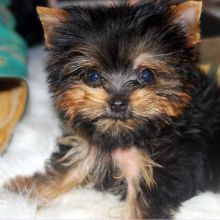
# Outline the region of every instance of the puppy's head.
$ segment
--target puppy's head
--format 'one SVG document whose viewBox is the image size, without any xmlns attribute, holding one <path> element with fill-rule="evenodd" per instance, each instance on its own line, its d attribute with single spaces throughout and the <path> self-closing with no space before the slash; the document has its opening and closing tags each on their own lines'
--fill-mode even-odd
<svg viewBox="0 0 220 220">
<path fill-rule="evenodd" d="M 172 118 L 177 118 L 182 115 L 189 104 L 196 76 L 194 72 L 197 55 L 196 49 L 200 41 L 199 24 L 201 9 L 201 3 L 192 1 L 170 6 L 162 1 L 147 1 L 147 4 L 122 5 L 107 7 L 88 8 L 74 7 L 65 10 L 44 8 L 37 8 L 44 27 L 46 43 L 49 51 L 48 76 L 50 88 L 54 95 L 56 106 L 71 124 L 94 135 L 98 134 L 102 135 L 107 134 L 114 138 L 123 133 L 124 135 L 133 133 L 140 128 L 148 126 L 148 122 L 156 120 L 166 123 Z"/>
</svg>

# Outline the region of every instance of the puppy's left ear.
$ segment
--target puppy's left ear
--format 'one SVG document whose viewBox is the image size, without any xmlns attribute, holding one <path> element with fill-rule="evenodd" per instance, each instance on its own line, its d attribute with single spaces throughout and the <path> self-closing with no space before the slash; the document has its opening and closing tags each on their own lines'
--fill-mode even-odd
<svg viewBox="0 0 220 220">
<path fill-rule="evenodd" d="M 173 18 L 174 23 L 180 25 L 185 32 L 188 40 L 188 47 L 192 47 L 196 45 L 201 42 L 200 27 L 200 20 L 202 9 L 202 2 L 194 1 L 187 1 L 185 2 L 177 5 L 171 6 L 171 10 L 174 17 Z"/>
<path fill-rule="evenodd" d="M 54 30 L 56 26 L 57 27 L 62 26 L 63 23 L 68 19 L 69 15 L 65 10 L 54 8 L 41 7 L 37 7 L 37 11 L 41 22 L 43 26 L 45 39 L 46 46 L 49 48 L 52 47 L 51 41 L 55 32 Z"/>
</svg>

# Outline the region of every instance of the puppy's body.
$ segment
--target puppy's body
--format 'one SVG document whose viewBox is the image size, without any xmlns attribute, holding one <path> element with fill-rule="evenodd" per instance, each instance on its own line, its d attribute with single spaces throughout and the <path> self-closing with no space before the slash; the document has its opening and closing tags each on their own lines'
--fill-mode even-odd
<svg viewBox="0 0 220 220">
<path fill-rule="evenodd" d="M 219 147 L 220 141 L 220 91 L 217 84 L 201 73 L 197 67 L 197 49 L 200 41 L 199 30 L 199 18 L 201 10 L 201 3 L 189 1 L 178 5 L 171 5 L 162 1 L 148 1 L 140 5 L 122 5 L 110 7 L 87 8 L 75 7 L 65 10 L 39 8 L 39 13 L 44 27 L 47 46 L 49 50 L 48 77 L 51 92 L 53 93 L 55 105 L 59 111 L 62 119 L 69 129 L 68 135 L 59 140 L 59 149 L 52 157 L 47 167 L 45 174 L 37 174 L 30 178 L 18 178 L 11 182 L 11 189 L 18 190 L 36 187 L 32 191 L 32 196 L 42 199 L 52 199 L 60 194 L 77 186 L 91 183 L 99 190 L 112 192 L 121 195 L 122 199 L 126 200 L 127 207 L 122 218 L 170 218 L 183 201 L 205 190 L 217 190 L 219 185 L 220 151 Z"/>
</svg>

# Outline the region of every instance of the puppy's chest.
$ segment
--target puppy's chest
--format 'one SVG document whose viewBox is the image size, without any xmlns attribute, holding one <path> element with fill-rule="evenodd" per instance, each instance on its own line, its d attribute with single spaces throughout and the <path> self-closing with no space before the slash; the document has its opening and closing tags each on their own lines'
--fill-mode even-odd
<svg viewBox="0 0 220 220">
<path fill-rule="evenodd" d="M 103 164 L 104 168 L 95 172 L 97 175 L 94 179 L 95 184 L 95 188 L 102 190 L 107 190 L 117 194 L 120 193 L 123 198 L 127 191 L 132 191 L 138 187 L 140 181 L 143 180 L 150 188 L 154 184 L 153 171 L 153 167 L 157 165 L 145 152 L 140 151 L 135 148 L 126 149 L 122 148 L 117 148 L 110 153 L 108 162 L 106 164 L 104 159 Z"/>
</svg>

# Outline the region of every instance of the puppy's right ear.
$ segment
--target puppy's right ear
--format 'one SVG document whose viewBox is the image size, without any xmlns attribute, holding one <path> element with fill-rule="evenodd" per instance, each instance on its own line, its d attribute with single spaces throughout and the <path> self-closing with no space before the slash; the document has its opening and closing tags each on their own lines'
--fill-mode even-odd
<svg viewBox="0 0 220 220">
<path fill-rule="evenodd" d="M 54 8 L 41 7 L 37 7 L 37 11 L 40 19 L 43 26 L 45 39 L 46 46 L 49 48 L 53 45 L 50 44 L 50 40 L 53 36 L 54 32 L 54 28 L 59 26 L 63 24 L 62 23 L 66 21 L 69 15 L 65 10 Z"/>
</svg>

